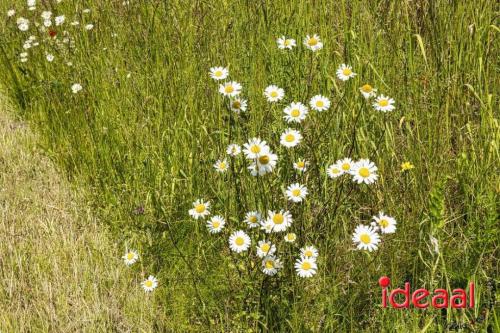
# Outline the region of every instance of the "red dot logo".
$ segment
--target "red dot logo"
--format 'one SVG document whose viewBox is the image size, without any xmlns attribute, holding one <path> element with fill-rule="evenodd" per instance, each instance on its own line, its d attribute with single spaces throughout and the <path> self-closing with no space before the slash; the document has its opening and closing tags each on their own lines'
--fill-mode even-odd
<svg viewBox="0 0 500 333">
<path fill-rule="evenodd" d="M 378 282 L 379 284 L 382 288 L 388 287 L 390 283 L 390 278 L 386 276 L 382 276 L 382 278 L 381 276 Z"/>
</svg>

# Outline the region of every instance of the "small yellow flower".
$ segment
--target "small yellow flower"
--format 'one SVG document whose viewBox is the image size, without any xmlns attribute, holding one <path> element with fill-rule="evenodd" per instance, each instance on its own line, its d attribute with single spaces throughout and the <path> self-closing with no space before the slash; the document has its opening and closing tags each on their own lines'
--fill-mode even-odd
<svg viewBox="0 0 500 333">
<path fill-rule="evenodd" d="M 404 172 L 409 170 L 414 169 L 414 165 L 412 163 L 407 161 L 407 162 L 402 163 L 401 166 L 401 170 Z"/>
</svg>

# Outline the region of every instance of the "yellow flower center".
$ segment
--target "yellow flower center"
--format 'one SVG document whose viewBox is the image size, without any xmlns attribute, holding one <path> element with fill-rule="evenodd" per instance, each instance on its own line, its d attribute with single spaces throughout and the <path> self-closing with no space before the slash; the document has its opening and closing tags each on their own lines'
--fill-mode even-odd
<svg viewBox="0 0 500 333">
<path fill-rule="evenodd" d="M 365 178 L 369 176 L 370 174 L 370 172 L 368 168 L 364 167 L 363 167 L 359 169 L 359 175 Z"/>
<path fill-rule="evenodd" d="M 340 170 L 337 168 L 332 168 L 331 171 L 331 173 L 336 174 L 340 173 Z"/>
<path fill-rule="evenodd" d="M 384 107 L 388 106 L 389 105 L 389 101 L 387 99 L 383 99 L 378 102 L 379 106 Z"/>
<path fill-rule="evenodd" d="M 312 251 L 310 250 L 306 250 L 308 251 L 305 251 L 304 255 L 307 257 L 312 257 L 313 255 Z"/>
<path fill-rule="evenodd" d="M 308 41 L 307 43 L 309 46 L 313 46 L 317 45 L 318 41 L 315 37 L 311 37 Z"/>
<path fill-rule="evenodd" d="M 371 239 L 369 235 L 367 234 L 362 234 L 360 237 L 361 242 L 365 244 L 369 244 L 371 241 Z"/>
<path fill-rule="evenodd" d="M 232 105 L 233 108 L 235 109 L 239 109 L 241 107 L 241 103 L 238 101 L 234 101 Z"/>
<path fill-rule="evenodd" d="M 237 237 L 235 240 L 235 244 L 239 246 L 242 246 L 244 243 L 244 239 L 241 237 Z"/>
<path fill-rule="evenodd" d="M 276 91 L 272 91 L 270 94 L 270 96 L 274 98 L 278 96 L 278 92 Z"/>
<path fill-rule="evenodd" d="M 291 43 L 292 42 L 288 39 L 287 38 L 284 42 L 284 46 L 289 46 Z"/>
<path fill-rule="evenodd" d="M 259 163 L 263 165 L 267 165 L 270 161 L 270 159 L 268 155 L 264 155 L 264 156 L 259 157 Z"/>
<path fill-rule="evenodd" d="M 128 253 L 127 255 L 127 259 L 130 260 L 132 260 L 134 257 L 134 253 Z"/>
<path fill-rule="evenodd" d="M 228 85 L 224 87 L 226 88 L 224 89 L 227 94 L 228 92 L 228 94 L 233 92 L 234 91 L 234 87 L 232 85 Z"/>
<path fill-rule="evenodd" d="M 258 221 L 257 217 L 254 215 L 252 216 L 250 216 L 248 220 L 252 223 L 257 223 Z"/>
<path fill-rule="evenodd" d="M 223 74 L 222 71 L 218 70 L 216 71 L 215 71 L 214 75 L 217 77 L 223 76 L 221 75 Z"/>
<path fill-rule="evenodd" d="M 270 249 L 270 245 L 267 243 L 265 243 L 261 245 L 261 250 L 265 253 L 267 253 Z"/>
<path fill-rule="evenodd" d="M 295 139 L 294 135 L 290 133 L 285 136 L 285 141 L 288 142 L 293 142 Z"/>
<path fill-rule="evenodd" d="M 213 229 L 214 228 L 218 228 L 220 226 L 220 222 L 218 221 L 213 221 L 212 224 Z"/>
<path fill-rule="evenodd" d="M 150 280 L 146 280 L 144 284 L 147 288 L 151 288 L 153 285 L 153 281 Z"/>
<path fill-rule="evenodd" d="M 318 100 L 317 102 L 316 100 L 316 106 L 319 107 L 323 107 L 324 106 L 324 102 L 322 100 Z"/>
<path fill-rule="evenodd" d="M 220 162 L 219 164 L 219 168 L 221 169 L 225 169 L 226 168 L 226 164 L 224 162 Z"/>
<path fill-rule="evenodd" d="M 300 111 L 297 109 L 293 109 L 290 114 L 291 114 L 292 117 L 296 117 L 300 116 Z"/>
<path fill-rule="evenodd" d="M 348 163 L 344 163 L 342 166 L 342 169 L 345 171 L 349 171 L 350 169 L 350 165 Z"/>
<path fill-rule="evenodd" d="M 366 84 L 362 86 L 361 89 L 363 92 L 368 93 L 372 92 L 373 89 L 371 85 L 367 84 Z"/>
<path fill-rule="evenodd" d="M 296 239 L 296 235 L 293 233 L 288 233 L 290 234 L 286 234 L 288 235 L 286 236 L 289 241 L 294 241 Z"/>
<path fill-rule="evenodd" d="M 284 221 L 284 216 L 280 213 L 278 213 L 273 216 L 273 220 L 274 224 L 282 224 Z"/>
<path fill-rule="evenodd" d="M 197 204 L 195 207 L 195 211 L 198 213 L 202 213 L 204 212 L 206 208 L 204 204 Z"/>
<path fill-rule="evenodd" d="M 389 226 L 389 222 L 385 219 L 383 219 L 379 221 L 379 225 L 383 227 L 383 228 L 387 228 Z"/>
<path fill-rule="evenodd" d="M 312 267 L 311 263 L 306 261 L 307 262 L 303 262 L 301 266 L 302 269 L 304 270 L 308 270 L 312 268 Z"/>
<path fill-rule="evenodd" d="M 260 153 L 261 149 L 261 147 L 257 145 L 252 145 L 250 149 L 251 152 L 255 154 Z"/>
<path fill-rule="evenodd" d="M 305 166 L 305 162 L 301 161 L 297 162 L 297 167 L 300 168 L 304 168 Z"/>
<path fill-rule="evenodd" d="M 266 260 L 265 267 L 268 269 L 272 269 L 274 268 L 274 264 L 273 261 L 269 260 L 267 262 Z"/>
<path fill-rule="evenodd" d="M 352 73 L 351 69 L 347 68 L 344 68 L 342 72 L 344 76 L 348 76 L 352 74 Z"/>
<path fill-rule="evenodd" d="M 293 189 L 295 190 L 291 190 L 293 191 L 291 192 L 294 197 L 298 197 L 301 193 L 300 189 Z"/>
</svg>

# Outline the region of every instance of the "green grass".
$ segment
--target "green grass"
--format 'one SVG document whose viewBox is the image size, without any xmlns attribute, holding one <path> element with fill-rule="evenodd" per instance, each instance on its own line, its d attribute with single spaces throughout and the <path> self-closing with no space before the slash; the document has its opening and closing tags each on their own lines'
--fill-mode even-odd
<svg viewBox="0 0 500 333">
<path fill-rule="evenodd" d="M 499 159 L 498 92 L 499 48 L 494 1 L 241 1 L 179 1 L 175 0 L 121 5 L 121 1 L 88 1 L 86 7 L 70 1 L 50 5 L 55 13 L 67 15 L 65 26 L 77 48 L 54 50 L 45 33 L 39 47 L 29 51 L 29 62 L 19 63 L 18 56 L 29 33 L 18 32 L 13 17 L 1 25 L 1 80 L 18 104 L 20 113 L 40 132 L 40 144 L 90 202 L 92 213 L 107 221 L 117 242 L 140 249 L 141 263 L 135 274 L 154 274 L 160 279 L 160 288 L 144 299 L 146 312 L 149 297 L 163 311 L 152 331 L 264 331 L 275 332 L 444 331 L 455 321 L 479 330 L 499 330 L 498 313 L 488 303 L 496 293 L 486 283 L 498 284 L 498 227 Z M 296 245 L 278 244 L 285 267 L 277 277 L 267 278 L 258 272 L 260 261 L 252 255 L 231 254 L 226 243 L 230 232 L 242 228 L 245 211 L 288 208 L 294 217 L 293 231 L 299 235 Z M 388 275 L 398 285 L 410 280 L 413 287 L 458 289 L 475 280 L 478 302 L 474 310 L 458 311 L 380 309 L 379 276 Z M 242 156 L 233 163 L 231 172 L 219 176 L 211 167 L 231 142 L 243 143 L 255 135 L 267 141 L 280 158 L 277 171 L 259 179 L 250 176 Z M 279 146 L 279 136 L 287 126 L 282 119 L 282 108 L 292 100 L 306 102 L 316 93 L 330 97 L 333 106 L 323 114 L 312 111 L 301 127 L 305 142 L 290 151 Z M 370 254 L 355 250 L 350 237 L 357 223 L 367 223 L 380 209 L 399 220 L 396 234 L 384 236 L 381 248 Z M 371 186 L 359 186 L 347 178 L 327 179 L 325 167 L 343 157 L 368 158 L 378 165 L 380 180 Z M 242 117 L 231 113 L 208 74 L 210 66 L 229 66 L 231 79 L 241 82 L 250 108 Z M 224 215 L 229 222 L 224 234 L 209 235 L 203 222 L 192 220 L 186 212 L 197 197 L 212 201 L 212 213 Z M 299 279 L 292 269 L 299 247 L 312 243 L 319 248 L 318 273 L 313 279 Z M 384 114 L 374 111 L 357 90 L 368 82 L 396 100 L 396 111 Z M 308 186 L 310 194 L 304 204 L 292 205 L 284 198 L 282 189 L 296 180 Z M 285 104 L 268 104 L 261 92 L 271 83 L 286 89 Z M 301 46 L 304 35 L 318 33 L 324 42 L 325 48 L 315 55 Z M 297 39 L 299 46 L 291 52 L 278 51 L 274 39 L 284 34 Z M 358 76 L 344 83 L 335 78 L 335 71 L 341 63 L 351 64 Z M 297 176 L 290 164 L 301 156 L 312 163 L 305 176 Z M 409 160 L 416 168 L 403 174 L 399 165 Z M 78 94 L 71 94 L 70 86 L 77 81 L 85 88 Z M 439 240 L 439 255 L 432 250 L 430 235 Z M 44 50 L 56 54 L 53 64 L 45 61 Z M 85 22 L 96 25 L 92 32 L 82 29 Z M 20 16 L 34 15 L 16 6 Z M 76 27 L 69 26 L 74 17 L 82 23 Z M 12 6 L 2 2 L 0 9 L 4 12 Z M 138 207 L 144 207 L 144 214 L 136 214 Z"/>
</svg>

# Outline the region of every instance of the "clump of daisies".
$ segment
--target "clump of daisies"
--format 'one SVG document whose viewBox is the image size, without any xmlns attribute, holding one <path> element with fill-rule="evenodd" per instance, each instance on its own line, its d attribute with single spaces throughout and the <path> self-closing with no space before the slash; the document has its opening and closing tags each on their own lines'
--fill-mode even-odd
<svg viewBox="0 0 500 333">
<path fill-rule="evenodd" d="M 283 106 L 282 113 L 273 113 L 278 117 L 282 118 L 288 127 L 279 134 L 279 145 L 284 147 L 288 168 L 293 168 L 292 181 L 283 187 L 284 197 L 289 204 L 276 207 L 275 203 L 263 204 L 265 210 L 256 209 L 247 211 L 242 217 L 224 219 L 225 214 L 210 216 L 209 201 L 196 200 L 188 213 L 195 219 L 206 219 L 206 226 L 209 234 L 222 234 L 226 237 L 231 255 L 246 256 L 259 261 L 252 261 L 252 267 L 259 267 L 264 274 L 271 276 L 279 274 L 284 264 L 279 254 L 296 246 L 292 243 L 300 241 L 293 229 L 295 221 L 288 207 L 303 205 L 315 188 L 308 188 L 309 174 L 305 174 L 310 165 L 309 161 L 299 156 L 294 155 L 304 140 L 304 136 L 309 132 L 307 122 L 310 113 L 326 113 L 326 118 L 333 103 L 327 95 L 315 94 L 305 103 L 292 98 Z M 278 169 L 278 156 L 272 150 L 269 144 L 256 135 L 241 145 L 234 143 L 226 143 L 225 150 L 228 156 L 217 160 L 213 166 L 218 172 L 238 172 L 236 176 L 242 175 L 237 171 L 241 165 L 246 166 L 252 176 L 262 176 L 277 170 L 280 174 L 282 169 Z M 329 178 L 350 177 L 353 182 L 360 184 L 374 184 L 379 178 L 378 169 L 374 162 L 365 158 L 356 160 L 346 157 L 337 160 L 326 168 L 326 174 Z M 395 232 L 397 223 L 395 219 L 380 212 L 369 225 L 358 224 L 352 235 L 352 240 L 359 250 L 373 251 L 377 249 L 381 240 L 381 234 L 390 234 Z M 229 78 L 229 71 L 226 67 L 216 66 L 209 69 L 209 77 L 218 82 L 218 92 L 223 96 L 229 111 L 239 114 L 247 110 L 248 100 L 241 96 L 243 88 L 240 83 Z M 301 247 L 294 264 L 296 274 L 303 278 L 312 278 L 318 271 L 318 250 L 313 244 Z M 377 111 L 386 112 L 394 110 L 394 100 L 384 95 L 377 96 L 377 89 L 367 83 L 359 88 L 361 94 Z M 262 88 L 264 96 L 269 103 L 277 104 L 285 101 L 285 90 L 277 85 L 273 84 Z M 344 82 L 355 79 L 357 75 L 350 64 L 340 64 L 335 73 L 338 79 Z M 323 43 L 318 34 L 306 35 L 303 41 L 303 47 L 313 52 L 323 49 Z M 295 39 L 283 35 L 276 39 L 277 48 L 287 53 L 298 47 Z M 237 158 L 242 152 L 246 160 L 243 164 Z M 280 188 L 285 184 L 275 184 L 275 178 L 270 176 L 273 185 Z M 301 130 L 290 127 L 299 125 Z M 315 149 L 308 145 L 305 149 Z M 234 227 L 233 222 L 241 224 Z M 257 198 L 255 205 L 260 205 Z M 259 182 L 255 187 L 263 185 Z"/>
<path fill-rule="evenodd" d="M 309 278 L 313 276 L 317 273 L 317 265 L 316 260 L 319 254 L 317 249 L 313 246 L 306 246 L 300 249 L 300 257 L 296 260 L 295 264 L 295 268 L 298 275 L 303 278 Z"/>
<path fill-rule="evenodd" d="M 362 183 L 371 184 L 377 181 L 378 177 L 377 173 L 378 169 L 375 164 L 367 159 L 361 159 L 357 162 L 353 162 L 350 158 L 346 158 L 338 160 L 327 168 L 327 173 L 328 177 L 334 179 L 346 174 L 352 176 L 353 181 L 359 184 Z"/>
<path fill-rule="evenodd" d="M 258 138 L 253 138 L 243 145 L 243 152 L 248 160 L 250 160 L 250 164 L 248 168 L 253 176 L 260 176 L 264 175 L 273 171 L 277 164 L 278 156 L 272 152 L 266 141 L 264 141 Z"/>
<path fill-rule="evenodd" d="M 370 252 L 377 250 L 381 241 L 381 237 L 380 234 L 388 234 L 395 233 L 397 223 L 396 219 L 390 216 L 386 215 L 381 211 L 377 216 L 373 216 L 373 220 L 370 225 L 359 224 L 356 228 L 352 236 L 352 240 L 359 250 L 366 250 Z"/>
</svg>

